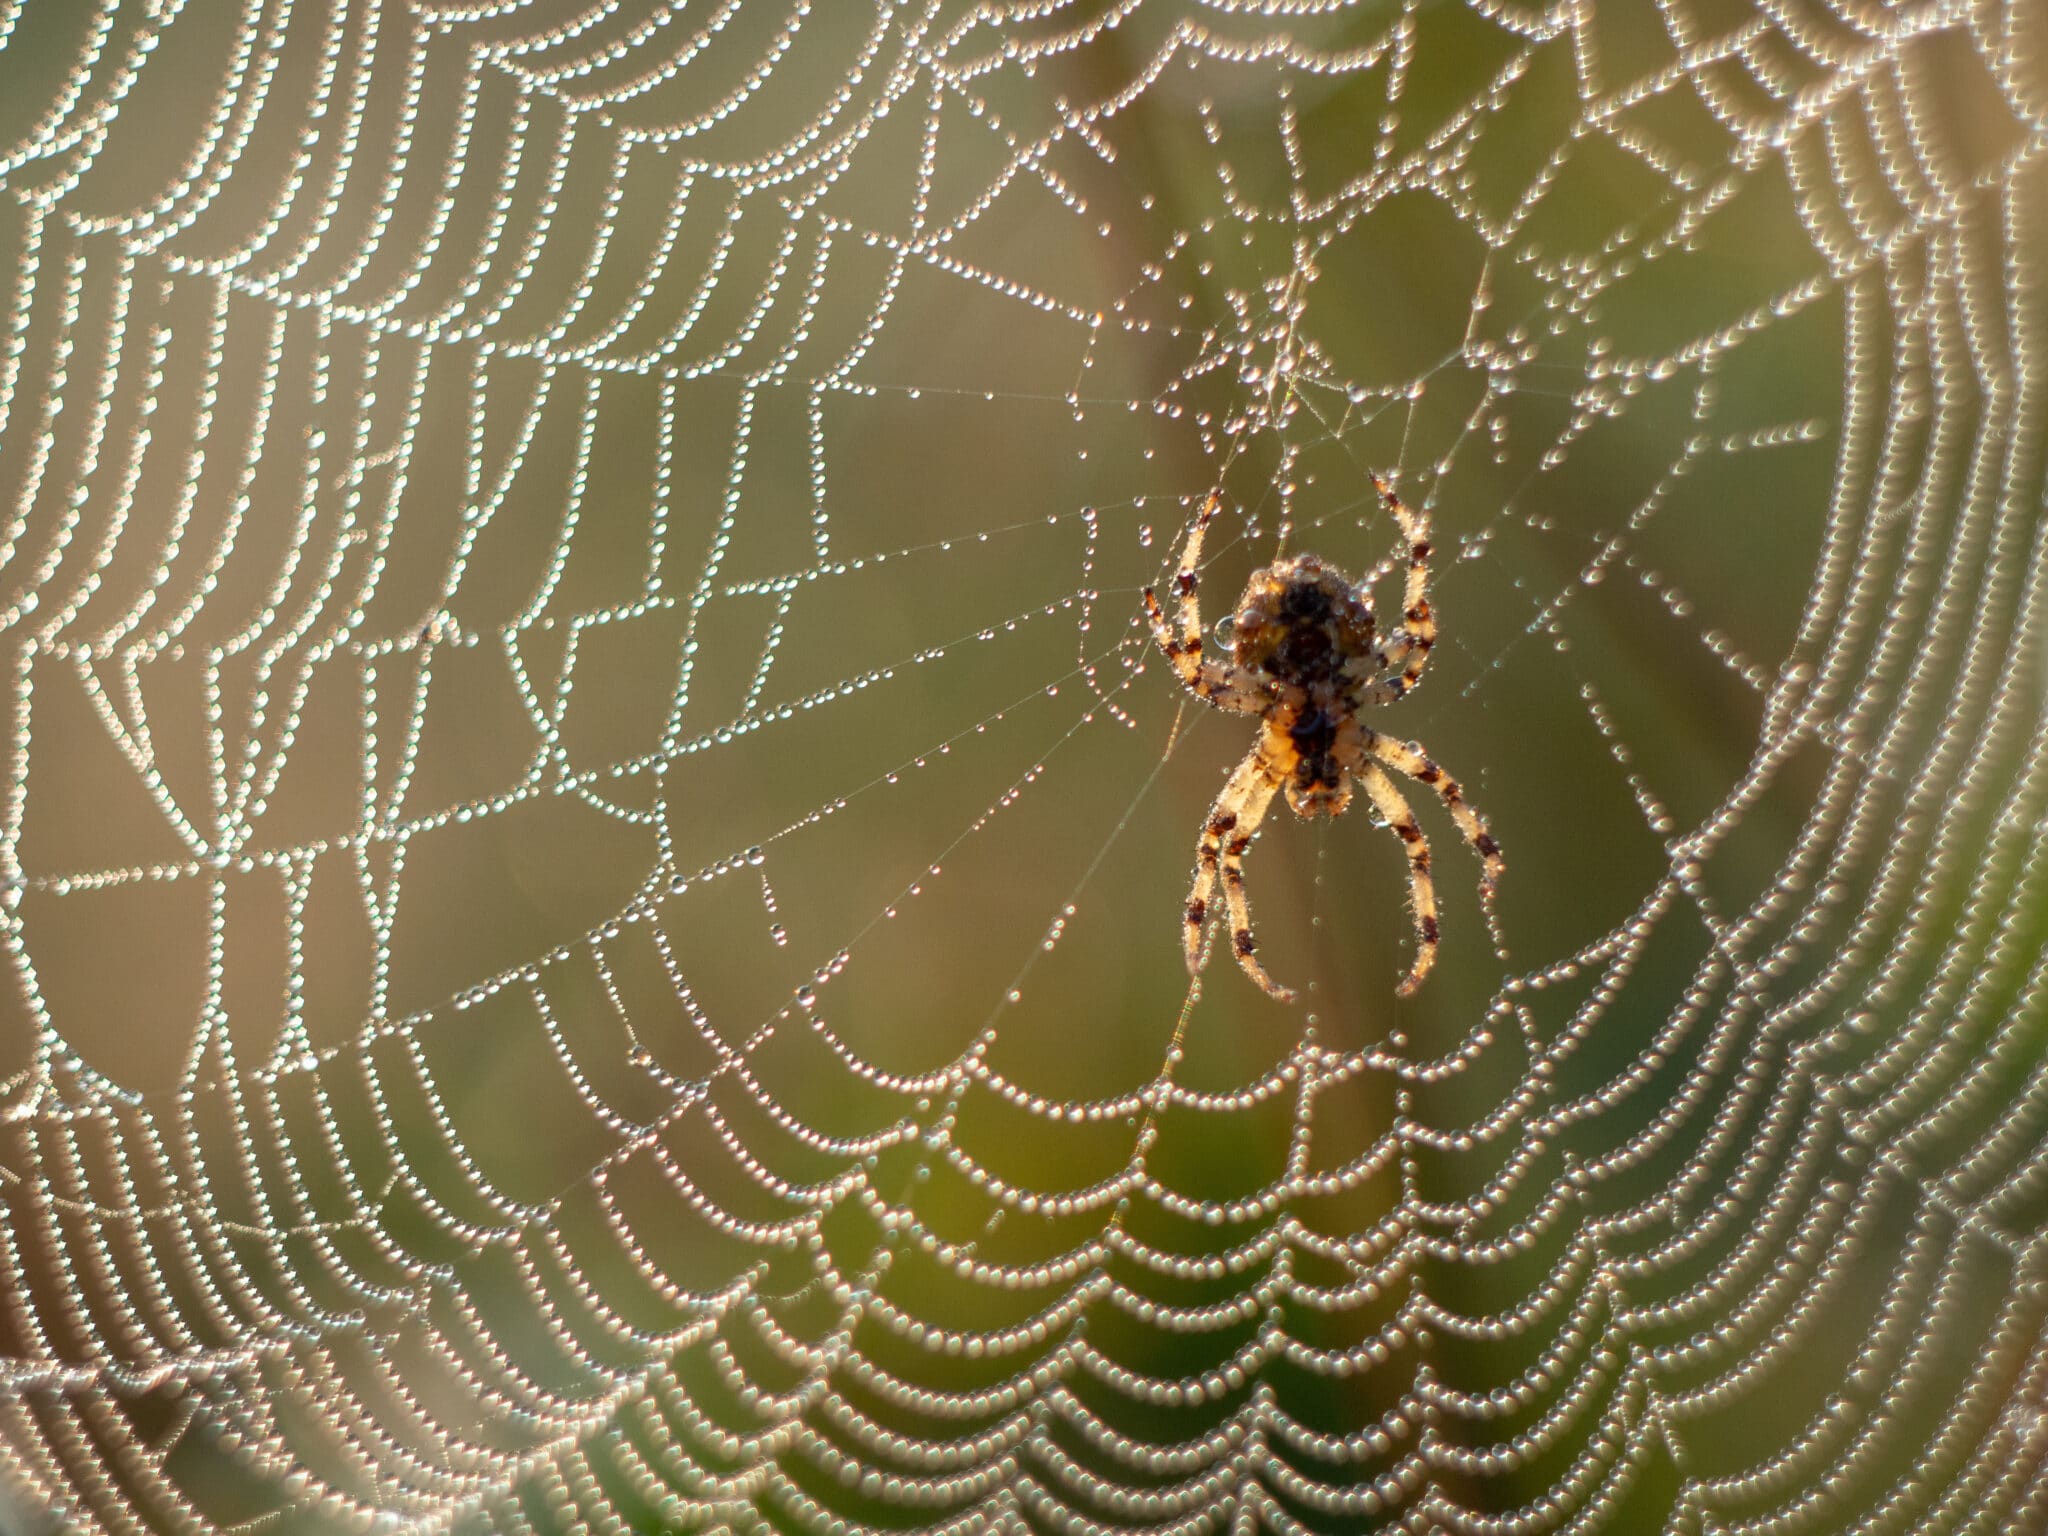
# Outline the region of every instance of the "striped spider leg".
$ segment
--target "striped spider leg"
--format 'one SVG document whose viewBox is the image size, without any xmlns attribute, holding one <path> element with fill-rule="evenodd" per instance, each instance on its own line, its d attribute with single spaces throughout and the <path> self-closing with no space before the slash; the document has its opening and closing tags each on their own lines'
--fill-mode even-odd
<svg viewBox="0 0 2048 1536">
<path fill-rule="evenodd" d="M 1433 552 L 1425 516 L 1408 507 L 1384 478 L 1376 474 L 1371 477 L 1384 507 L 1401 530 L 1408 547 L 1408 562 L 1404 587 L 1402 624 L 1391 631 L 1385 644 L 1373 644 L 1372 656 L 1380 672 L 1369 692 L 1373 703 L 1391 703 L 1406 694 L 1419 680 L 1436 640 L 1436 625 L 1427 594 L 1430 558 Z"/>
<path fill-rule="evenodd" d="M 1433 966 L 1440 938 L 1429 845 L 1410 804 L 1386 772 L 1388 766 L 1434 790 L 1482 863 L 1481 900 L 1491 903 L 1505 865 L 1499 848 L 1476 811 L 1464 800 L 1461 786 L 1447 774 L 1416 743 L 1399 741 L 1361 727 L 1356 748 L 1344 754 L 1348 766 L 1367 792 L 1382 820 L 1402 840 L 1408 852 L 1412 914 L 1419 947 L 1411 970 L 1396 989 L 1399 996 L 1413 995 Z"/>
<path fill-rule="evenodd" d="M 1204 535 L 1218 508 L 1218 499 L 1212 492 L 1187 535 L 1176 572 L 1178 630 L 1170 626 L 1153 587 L 1143 588 L 1143 599 L 1156 640 L 1183 683 L 1192 693 L 1219 707 L 1233 712 L 1261 713 L 1271 705 L 1271 692 L 1262 678 L 1234 664 L 1205 658 L 1198 596 L 1199 578 L 1198 566 Z"/>
<path fill-rule="evenodd" d="M 1199 970 L 1202 935 L 1216 884 L 1221 878 L 1233 926 L 1233 942 L 1242 964 L 1275 996 L 1292 996 L 1272 982 L 1251 956 L 1253 943 L 1242 875 L 1242 857 L 1283 776 L 1272 772 L 1262 752 L 1256 749 L 1242 761 L 1213 805 L 1199 846 L 1193 886 L 1184 908 L 1184 950 L 1191 975 Z M 1212 493 L 1187 535 L 1176 571 L 1178 630 L 1169 624 L 1153 587 L 1144 588 L 1143 598 L 1156 641 L 1187 689 L 1208 702 L 1231 712 L 1265 713 L 1273 702 L 1266 682 L 1232 663 L 1205 658 L 1198 596 L 1199 562 L 1204 535 L 1219 503 Z"/>
</svg>

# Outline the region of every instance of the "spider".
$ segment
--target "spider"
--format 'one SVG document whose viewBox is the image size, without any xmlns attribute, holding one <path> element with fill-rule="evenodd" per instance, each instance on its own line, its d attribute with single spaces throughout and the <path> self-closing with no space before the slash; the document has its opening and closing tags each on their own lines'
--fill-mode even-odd
<svg viewBox="0 0 2048 1536">
<path fill-rule="evenodd" d="M 1432 788 L 1482 862 L 1481 895 L 1490 902 L 1505 864 L 1498 846 L 1455 782 L 1415 743 L 1385 736 L 1361 722 L 1364 706 L 1394 703 L 1420 680 L 1436 635 L 1426 590 L 1431 549 L 1423 519 L 1401 501 L 1383 477 L 1372 482 L 1410 545 L 1402 622 L 1382 640 L 1364 588 L 1307 552 L 1255 571 L 1234 613 L 1230 661 L 1205 659 L 1197 591 L 1202 540 L 1219 502 L 1211 495 L 1187 535 L 1176 574 L 1179 629 L 1172 628 L 1152 587 L 1142 594 L 1155 638 L 1187 689 L 1216 707 L 1262 717 L 1260 737 L 1218 794 L 1200 839 L 1193 884 L 1184 912 L 1183 938 L 1188 970 L 1198 973 L 1211 895 L 1220 877 L 1238 963 L 1252 980 L 1277 1000 L 1291 1001 L 1295 993 L 1275 982 L 1257 960 L 1241 861 L 1277 791 L 1301 817 L 1338 816 L 1349 807 L 1355 777 L 1382 819 L 1406 844 L 1417 955 L 1396 993 L 1411 996 L 1431 969 L 1440 940 L 1428 842 L 1389 768 Z"/>
</svg>

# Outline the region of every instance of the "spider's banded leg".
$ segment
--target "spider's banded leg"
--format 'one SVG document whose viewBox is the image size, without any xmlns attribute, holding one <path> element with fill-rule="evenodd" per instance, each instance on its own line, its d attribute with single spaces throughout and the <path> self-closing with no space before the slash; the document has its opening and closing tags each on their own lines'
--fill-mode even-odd
<svg viewBox="0 0 2048 1536">
<path fill-rule="evenodd" d="M 1222 845 L 1221 876 L 1231 927 L 1232 949 L 1240 966 L 1253 981 L 1278 1001 L 1291 1002 L 1296 993 L 1274 981 L 1256 958 L 1248 897 L 1245 891 L 1242 861 L 1257 828 L 1280 785 L 1270 774 L 1262 773 L 1260 781 L 1253 787 L 1236 827 Z"/>
<path fill-rule="evenodd" d="M 1197 592 L 1199 581 L 1198 565 L 1206 531 L 1220 505 L 1218 494 L 1210 492 L 1185 539 L 1175 577 L 1182 642 L 1199 653 L 1202 628 Z"/>
<path fill-rule="evenodd" d="M 1223 838 L 1232 834 L 1255 783 L 1267 774 L 1256 747 L 1235 769 L 1212 805 L 1199 842 L 1194 880 L 1184 912 L 1183 937 L 1186 966 L 1191 975 L 1200 971 L 1202 939 L 1219 873 Z"/>
<path fill-rule="evenodd" d="M 1481 895 L 1491 900 L 1504 869 L 1504 857 L 1478 813 L 1465 801 L 1460 785 L 1437 765 L 1417 743 L 1401 741 L 1370 731 L 1363 736 L 1365 750 L 1380 761 L 1436 791 L 1465 839 L 1482 861 Z"/>
<path fill-rule="evenodd" d="M 1219 662 L 1203 660 L 1200 635 L 1183 640 L 1171 630 L 1152 587 L 1143 590 L 1143 598 L 1156 640 L 1185 686 L 1200 696 L 1225 709 L 1245 713 L 1260 713 L 1265 705 L 1264 694 L 1241 669 Z"/>
<path fill-rule="evenodd" d="M 1390 635 L 1388 644 L 1378 653 L 1389 674 L 1375 684 L 1374 692 L 1383 703 L 1398 698 L 1415 685 L 1425 667 L 1436 638 L 1436 625 L 1427 594 L 1430 557 L 1433 551 L 1424 517 L 1407 506 L 1384 478 L 1374 474 L 1373 481 L 1389 514 L 1396 520 L 1409 546 L 1409 560 L 1404 592 L 1402 624 Z"/>
<path fill-rule="evenodd" d="M 1202 649 L 1200 612 L 1197 591 L 1199 584 L 1198 566 L 1205 533 L 1220 503 L 1213 491 L 1207 498 L 1185 538 L 1176 573 L 1178 632 L 1169 627 L 1158 602 L 1155 590 L 1149 586 L 1144 589 L 1145 600 L 1159 643 L 1178 666 L 1181 655 L 1199 656 Z"/>
<path fill-rule="evenodd" d="M 1413 995 L 1434 964 L 1439 941 L 1439 923 L 1430 868 L 1430 847 L 1408 803 L 1378 763 L 1367 760 L 1356 772 L 1384 822 L 1403 840 L 1409 857 L 1412 911 L 1418 942 L 1417 954 L 1409 974 L 1397 985 L 1397 996 Z"/>
<path fill-rule="evenodd" d="M 1255 958 L 1248 898 L 1244 890 L 1242 860 L 1281 783 L 1256 749 L 1237 769 L 1219 797 L 1203 835 L 1199 852 L 1195 892 L 1187 907 L 1184 940 L 1190 972 L 1199 969 L 1201 928 L 1207 916 L 1206 896 L 1220 876 L 1230 920 L 1232 950 L 1245 973 L 1266 992 L 1281 1001 L 1292 1001 L 1294 992 L 1274 982 Z"/>
</svg>

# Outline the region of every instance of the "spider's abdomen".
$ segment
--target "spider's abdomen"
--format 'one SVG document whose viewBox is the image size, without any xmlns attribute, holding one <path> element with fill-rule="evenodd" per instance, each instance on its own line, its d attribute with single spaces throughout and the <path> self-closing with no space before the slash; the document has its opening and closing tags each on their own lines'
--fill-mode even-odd
<svg viewBox="0 0 2048 1536">
<path fill-rule="evenodd" d="M 1267 670 L 1281 679 L 1304 687 L 1332 679 L 1335 675 L 1336 650 L 1322 623 L 1293 625 L 1288 631 L 1267 662 Z"/>
<path fill-rule="evenodd" d="M 1241 665 L 1308 692 L 1341 680 L 1349 663 L 1372 648 L 1373 617 L 1342 574 L 1323 565 L 1315 556 L 1304 554 L 1254 575 L 1235 618 L 1235 659 Z"/>
</svg>

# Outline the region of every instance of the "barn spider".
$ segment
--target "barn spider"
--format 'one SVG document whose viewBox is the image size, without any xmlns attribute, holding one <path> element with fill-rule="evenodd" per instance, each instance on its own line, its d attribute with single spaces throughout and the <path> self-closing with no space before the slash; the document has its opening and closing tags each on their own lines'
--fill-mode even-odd
<svg viewBox="0 0 2048 1536">
<path fill-rule="evenodd" d="M 1302 818 L 1340 815 L 1348 806 L 1356 776 L 1378 813 L 1407 846 L 1418 955 L 1396 993 L 1412 995 L 1433 965 L 1439 938 L 1429 847 L 1410 806 L 1386 771 L 1389 767 L 1433 789 L 1483 863 L 1481 896 L 1490 901 L 1504 864 L 1499 848 L 1454 781 L 1416 744 L 1376 733 L 1357 718 L 1364 706 L 1393 703 L 1414 686 L 1424 669 L 1436 632 L 1426 593 L 1430 548 L 1423 520 L 1376 474 L 1373 484 L 1410 545 L 1402 623 L 1381 642 L 1365 591 L 1310 553 L 1298 554 L 1253 573 L 1234 615 L 1231 661 L 1204 660 L 1197 569 L 1204 533 L 1219 504 L 1212 494 L 1187 536 L 1177 571 L 1179 630 L 1171 628 L 1152 587 L 1142 594 L 1156 639 L 1187 689 L 1220 709 L 1261 716 L 1262 733 L 1215 801 L 1202 836 L 1182 933 L 1189 972 L 1198 972 L 1210 896 L 1220 875 L 1238 961 L 1250 978 L 1278 1000 L 1292 1000 L 1292 991 L 1274 982 L 1257 960 L 1241 861 L 1277 791 Z"/>
</svg>

